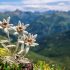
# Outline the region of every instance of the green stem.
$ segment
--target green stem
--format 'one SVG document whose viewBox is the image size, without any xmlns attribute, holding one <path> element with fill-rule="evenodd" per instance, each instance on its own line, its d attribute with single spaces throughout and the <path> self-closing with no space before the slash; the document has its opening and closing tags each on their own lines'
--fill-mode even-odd
<svg viewBox="0 0 70 70">
<path fill-rule="evenodd" d="M 9 33 L 8 31 L 7 35 L 9 42 L 11 42 Z"/>
<path fill-rule="evenodd" d="M 26 46 L 25 51 L 25 55 L 24 55 L 25 57 L 28 52 L 29 52 L 30 48 L 29 46 Z"/>
<path fill-rule="evenodd" d="M 21 45 L 21 51 L 23 49 L 24 51 L 24 44 Z"/>
<path fill-rule="evenodd" d="M 16 53 L 17 52 L 19 45 L 19 41 L 18 43 L 19 37 L 18 35 L 18 37 L 16 47 L 15 51 L 13 52 Z"/>
</svg>

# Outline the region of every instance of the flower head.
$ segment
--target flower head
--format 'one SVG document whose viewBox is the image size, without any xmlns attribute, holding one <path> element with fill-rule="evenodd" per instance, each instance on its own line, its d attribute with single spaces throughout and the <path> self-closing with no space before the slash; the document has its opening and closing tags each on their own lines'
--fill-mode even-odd
<svg viewBox="0 0 70 70">
<path fill-rule="evenodd" d="M 18 25 L 16 27 L 17 32 L 20 32 L 18 33 L 23 32 L 24 29 L 25 31 L 26 27 L 23 25 L 25 24 L 23 24 L 19 21 Z"/>
<path fill-rule="evenodd" d="M 10 22 L 10 17 L 8 17 L 7 20 L 5 19 L 4 18 L 2 23 L 0 20 L 0 28 L 4 28 L 2 29 L 6 28 L 9 28 L 10 27 L 9 20 Z"/>
<path fill-rule="evenodd" d="M 36 42 L 36 40 L 37 34 L 33 35 L 32 33 L 32 36 L 30 32 L 29 34 L 25 39 L 24 41 L 27 46 L 35 46 L 39 44 L 34 42 Z"/>
<path fill-rule="evenodd" d="M 14 30 L 17 31 L 13 34 L 19 34 L 28 33 L 28 32 L 24 30 L 30 25 L 28 24 L 25 25 L 19 21 L 17 26 L 14 27 Z"/>
</svg>

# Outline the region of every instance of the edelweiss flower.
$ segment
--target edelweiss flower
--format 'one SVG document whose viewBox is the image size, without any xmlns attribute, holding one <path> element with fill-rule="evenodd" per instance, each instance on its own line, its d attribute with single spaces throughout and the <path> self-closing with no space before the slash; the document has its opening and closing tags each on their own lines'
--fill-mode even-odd
<svg viewBox="0 0 70 70">
<path fill-rule="evenodd" d="M 10 18 L 9 16 L 6 21 L 6 19 L 3 19 L 3 22 L 0 21 L 0 28 L 1 30 L 2 28 L 7 35 L 10 42 L 9 31 L 11 28 L 11 26 L 14 24 L 9 24 Z"/>
<path fill-rule="evenodd" d="M 17 26 L 14 26 L 13 29 L 15 30 L 15 34 L 14 32 L 15 36 L 17 34 L 21 34 L 26 33 L 27 35 L 28 32 L 24 30 L 30 25 L 28 24 L 25 25 L 19 21 Z"/>
<path fill-rule="evenodd" d="M 13 24 L 9 24 L 10 18 L 9 16 L 6 21 L 6 19 L 3 19 L 3 22 L 0 21 L 0 29 L 11 28 L 9 27 Z"/>
<path fill-rule="evenodd" d="M 34 42 L 36 42 L 36 40 L 37 34 L 33 35 L 32 33 L 32 36 L 30 32 L 27 37 L 27 35 L 23 35 L 21 40 L 20 38 L 18 41 L 18 43 L 25 44 L 27 46 L 35 46 L 39 44 Z"/>
<path fill-rule="evenodd" d="M 23 35 L 22 40 L 17 41 L 22 44 L 21 46 L 21 50 L 17 53 L 20 54 L 24 52 L 25 52 L 25 56 L 27 54 L 30 48 L 30 46 L 35 46 L 39 44 L 34 42 L 36 42 L 36 40 L 37 34 L 33 35 L 33 33 L 31 36 L 30 32 L 27 37 L 27 35 Z M 24 45 L 25 43 L 26 47 L 24 49 Z"/>
<path fill-rule="evenodd" d="M 3 19 L 3 22 L 0 21 L 0 28 L 1 30 L 2 28 L 7 35 L 10 42 L 9 31 L 11 28 L 11 26 L 14 24 L 9 24 L 10 18 L 9 16 L 6 21 L 6 19 Z"/>
<path fill-rule="evenodd" d="M 32 36 L 29 32 L 29 34 L 24 41 L 27 47 L 28 46 L 35 46 L 39 44 L 34 42 L 36 42 L 36 40 L 37 34 L 33 35 L 32 33 Z"/>
</svg>

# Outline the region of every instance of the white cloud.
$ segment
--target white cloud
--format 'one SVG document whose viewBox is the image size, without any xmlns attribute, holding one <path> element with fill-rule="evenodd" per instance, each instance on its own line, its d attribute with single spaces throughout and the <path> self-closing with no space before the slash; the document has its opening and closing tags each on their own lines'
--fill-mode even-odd
<svg viewBox="0 0 70 70">
<path fill-rule="evenodd" d="M 63 1 L 67 1 L 70 2 L 70 0 L 22 0 L 22 3 L 26 5 L 26 7 L 30 7 L 34 8 L 45 9 L 57 10 L 62 11 L 66 11 L 70 10 L 70 5 L 66 5 Z M 47 5 L 47 3 L 54 3 L 55 2 L 59 2 L 56 6 L 55 4 L 53 5 Z"/>
<path fill-rule="evenodd" d="M 43 4 L 47 3 L 52 2 L 64 1 L 70 1 L 70 0 L 22 0 L 21 2 L 25 4 Z"/>
<path fill-rule="evenodd" d="M 54 10 L 65 11 L 66 11 L 70 10 L 69 8 L 70 6 L 66 7 L 68 6 L 60 6 L 56 5 L 58 6 L 48 6 L 49 9 Z"/>
<path fill-rule="evenodd" d="M 61 3 L 63 2 L 57 4 L 60 6 L 64 6 L 65 4 L 66 3 Z"/>
<path fill-rule="evenodd" d="M 39 11 L 48 10 L 46 9 L 54 10 L 65 11 L 70 10 L 70 5 L 66 5 L 65 3 L 61 2 L 62 1 L 61 0 L 22 0 L 19 2 L 4 2 L 0 3 L 0 10 L 11 10 L 11 11 L 16 9 L 25 10 L 33 10 L 31 9 L 36 10 L 41 10 Z M 56 6 L 55 4 L 53 5 L 49 5 L 46 3 L 48 3 L 52 2 L 50 3 L 54 2 L 52 3 L 60 1 L 60 3 L 59 2 Z M 63 1 L 67 1 L 70 2 L 70 0 L 62 0 Z"/>
<path fill-rule="evenodd" d="M 0 12 L 2 10 L 6 11 L 10 11 L 8 10 L 12 11 L 17 9 L 22 10 L 22 7 L 18 6 L 8 5 L 1 5 L 0 8 Z"/>
</svg>

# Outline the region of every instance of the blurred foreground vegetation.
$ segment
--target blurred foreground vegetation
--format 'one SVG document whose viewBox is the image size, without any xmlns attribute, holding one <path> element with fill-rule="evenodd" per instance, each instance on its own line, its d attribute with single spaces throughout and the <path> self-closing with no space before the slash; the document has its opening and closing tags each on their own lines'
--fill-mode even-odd
<svg viewBox="0 0 70 70">
<path fill-rule="evenodd" d="M 65 67 L 62 67 L 58 64 L 49 64 L 44 61 L 38 61 L 37 63 L 33 64 L 33 70 L 65 70 Z M 25 69 L 21 69 L 24 67 L 20 64 L 18 65 L 14 64 L 10 65 L 6 63 L 0 63 L 0 70 L 23 70 Z"/>
<path fill-rule="evenodd" d="M 28 55 L 25 57 L 28 57 L 33 63 L 33 70 L 67 70 L 69 69 L 65 69 L 67 68 L 63 65 L 52 60 L 47 57 L 47 58 L 41 55 L 39 55 L 31 51 L 30 51 Z M 22 65 L 18 65 L 14 64 L 10 65 L 6 63 L 2 63 L 0 59 L 0 70 L 22 70 L 21 67 L 22 69 Z M 0 48 L 0 56 L 4 56 L 2 57 L 7 56 L 11 55 L 10 54 L 10 52 L 9 52 L 5 49 L 3 48 Z"/>
</svg>

